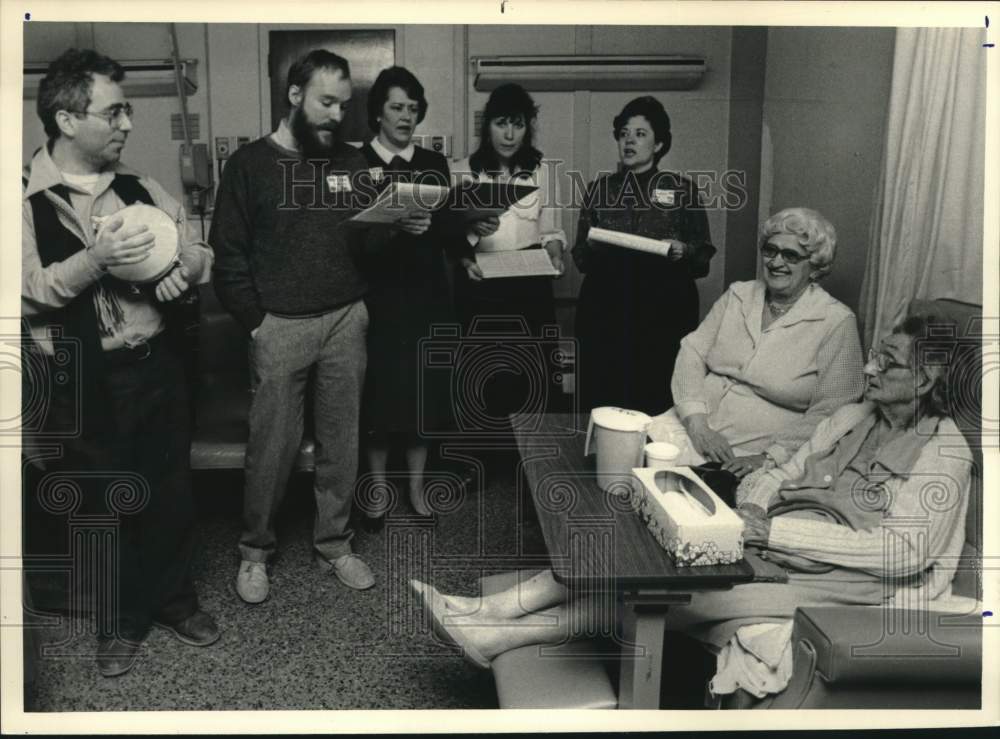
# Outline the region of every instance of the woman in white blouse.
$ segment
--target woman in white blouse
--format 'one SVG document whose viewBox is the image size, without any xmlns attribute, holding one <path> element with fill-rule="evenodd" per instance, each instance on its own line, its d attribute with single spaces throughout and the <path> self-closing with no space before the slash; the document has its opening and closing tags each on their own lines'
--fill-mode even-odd
<svg viewBox="0 0 1000 739">
<path fill-rule="evenodd" d="M 482 424 L 505 428 L 508 413 L 544 410 L 545 399 L 554 397 L 557 387 L 540 387 L 538 383 L 553 383 L 551 336 L 542 327 L 556 325 L 551 276 L 485 278 L 477 263 L 477 254 L 543 248 L 559 276 L 564 272 L 565 234 L 559 223 L 554 168 L 542 161 L 543 153 L 533 146 L 533 133 L 538 109 L 530 95 L 518 85 L 508 84 L 498 87 L 490 94 L 483 116 L 478 149 L 452 167 L 453 176 L 457 181 L 506 182 L 537 186 L 537 190 L 516 203 L 502 215 L 473 222 L 468 228 L 466 241 L 456 252 L 455 305 L 466 335 L 488 335 L 512 348 L 504 357 L 491 355 L 494 371 L 482 368 L 483 386 L 476 386 L 476 397 L 460 399 L 462 405 L 480 405 L 474 415 Z"/>
</svg>

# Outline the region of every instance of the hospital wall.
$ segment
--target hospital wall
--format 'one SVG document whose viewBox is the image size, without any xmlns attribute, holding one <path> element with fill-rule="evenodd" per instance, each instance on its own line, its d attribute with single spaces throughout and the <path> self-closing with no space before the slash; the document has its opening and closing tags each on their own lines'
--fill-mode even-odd
<svg viewBox="0 0 1000 739">
<path fill-rule="evenodd" d="M 423 83 L 431 106 L 419 132 L 451 135 L 453 158 L 463 156 L 474 143 L 474 112 L 482 108 L 487 95 L 473 90 L 469 56 L 518 53 L 685 54 L 705 57 L 709 69 L 699 88 L 689 91 L 649 91 L 663 102 L 672 119 L 673 147 L 660 166 L 681 171 L 720 172 L 735 168 L 747 171 L 750 197 L 740 212 L 712 211 L 709 224 L 718 249 L 710 276 L 699 282 L 703 315 L 730 281 L 754 277 L 755 228 L 760 216 L 791 205 L 808 205 L 822 210 L 839 229 L 841 244 L 837 268 L 826 284 L 833 294 L 856 308 L 863 269 L 891 72 L 893 29 L 671 27 L 385 25 L 396 30 L 396 61 L 414 70 Z M 270 98 L 267 64 L 268 32 L 311 26 L 247 24 L 177 24 L 181 57 L 198 59 L 198 89 L 188 100 L 189 112 L 200 114 L 199 140 L 211 144 L 215 135 L 260 137 L 270 128 Z M 610 121 L 626 101 L 644 92 L 536 92 L 540 110 L 536 141 L 547 157 L 561 159 L 588 181 L 617 162 Z M 91 46 L 118 59 L 167 58 L 171 41 L 166 24 L 25 23 L 25 60 L 48 61 L 70 46 Z M 176 97 L 134 98 L 138 116 L 123 160 L 154 176 L 179 198 L 178 141 L 171 140 L 170 115 L 180 110 Z M 572 271 L 557 284 L 561 322 L 569 329 L 581 276 Z M 44 139 L 32 100 L 25 100 L 22 151 L 25 161 Z M 562 222 L 571 241 L 575 237 L 577 210 L 566 208 Z"/>
</svg>

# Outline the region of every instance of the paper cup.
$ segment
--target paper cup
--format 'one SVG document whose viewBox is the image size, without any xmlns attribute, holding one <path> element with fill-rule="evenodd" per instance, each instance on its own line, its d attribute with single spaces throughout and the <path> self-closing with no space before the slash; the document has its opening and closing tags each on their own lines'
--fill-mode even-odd
<svg viewBox="0 0 1000 739">
<path fill-rule="evenodd" d="M 646 466 L 650 468 L 660 468 L 671 467 L 675 465 L 681 451 L 676 445 L 668 442 L 654 442 L 645 445 Z"/>
</svg>

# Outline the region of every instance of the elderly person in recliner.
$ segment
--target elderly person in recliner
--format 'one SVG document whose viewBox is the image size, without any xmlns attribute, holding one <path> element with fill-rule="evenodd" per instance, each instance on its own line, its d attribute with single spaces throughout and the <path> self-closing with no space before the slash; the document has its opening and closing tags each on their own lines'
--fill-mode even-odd
<svg viewBox="0 0 1000 739">
<path fill-rule="evenodd" d="M 833 225 L 814 209 L 797 207 L 783 209 L 766 220 L 759 232 L 759 280 L 732 283 L 695 331 L 683 338 L 670 383 L 675 406 L 654 420 L 649 433 L 657 441 L 670 441 L 682 449 L 681 464 L 718 463 L 741 478 L 758 468 L 782 465 L 809 438 L 819 423 L 841 406 L 858 400 L 862 392 L 861 369 L 863 362 L 854 313 L 820 286 L 818 282 L 832 271 L 838 239 Z"/>
<path fill-rule="evenodd" d="M 948 386 L 947 362 L 954 352 L 954 339 L 928 334 L 928 324 L 941 325 L 932 318 L 908 317 L 870 353 L 865 367 L 864 401 L 842 407 L 820 424 L 807 442 L 782 466 L 746 477 L 738 494 L 738 512 L 745 522 L 744 541 L 789 572 L 787 583 L 749 583 L 728 591 L 694 593 L 690 604 L 670 609 L 667 628 L 685 632 L 719 649 L 728 644 L 742 625 L 786 622 L 799 606 L 909 604 L 948 596 L 964 541 L 972 456 L 960 431 L 949 417 L 949 400 L 956 391 Z M 438 634 L 464 648 L 466 659 L 484 668 L 501 653 L 527 644 L 559 642 L 572 637 L 567 625 L 587 622 L 571 619 L 569 609 L 580 608 L 577 615 L 598 613 L 581 593 L 570 593 L 547 571 L 510 590 L 478 599 L 442 594 L 429 585 L 413 581 Z"/>
</svg>

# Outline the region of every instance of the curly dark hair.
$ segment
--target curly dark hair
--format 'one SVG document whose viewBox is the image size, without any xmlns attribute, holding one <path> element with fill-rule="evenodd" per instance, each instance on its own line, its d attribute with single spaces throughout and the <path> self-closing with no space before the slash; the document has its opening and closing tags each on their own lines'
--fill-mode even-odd
<svg viewBox="0 0 1000 739">
<path fill-rule="evenodd" d="M 655 98 L 651 96 L 644 96 L 634 99 L 627 103 L 622 110 L 613 120 L 613 139 L 618 140 L 621 130 L 633 116 L 644 116 L 652 126 L 655 142 L 664 144 L 659 151 L 654 152 L 654 167 L 670 149 L 672 141 L 670 118 L 661 103 Z"/>
<path fill-rule="evenodd" d="M 417 120 L 417 125 L 424 120 L 428 107 L 423 86 L 409 70 L 400 66 L 392 66 L 381 71 L 372 86 L 368 94 L 367 103 L 368 125 L 373 132 L 377 132 L 379 128 L 378 120 L 392 88 L 401 88 L 409 98 L 417 102 L 419 109 Z"/>
<path fill-rule="evenodd" d="M 124 79 L 125 73 L 121 65 L 110 58 L 92 50 L 70 48 L 50 64 L 40 84 L 37 101 L 37 113 L 50 140 L 58 138 L 61 134 L 55 115 L 60 111 L 84 113 L 90 104 L 94 73 L 104 75 L 117 83 Z"/>
<path fill-rule="evenodd" d="M 481 122 L 479 147 L 470 157 L 470 167 L 473 173 L 495 172 L 501 169 L 497 152 L 493 147 L 490 132 L 491 122 L 499 118 L 522 118 L 526 127 L 525 136 L 521 147 L 511 159 L 511 172 L 532 172 L 540 165 L 543 156 L 542 152 L 533 146 L 533 124 L 537 117 L 538 108 L 527 91 L 519 85 L 510 83 L 499 86 L 492 91 L 485 107 Z"/>
</svg>

